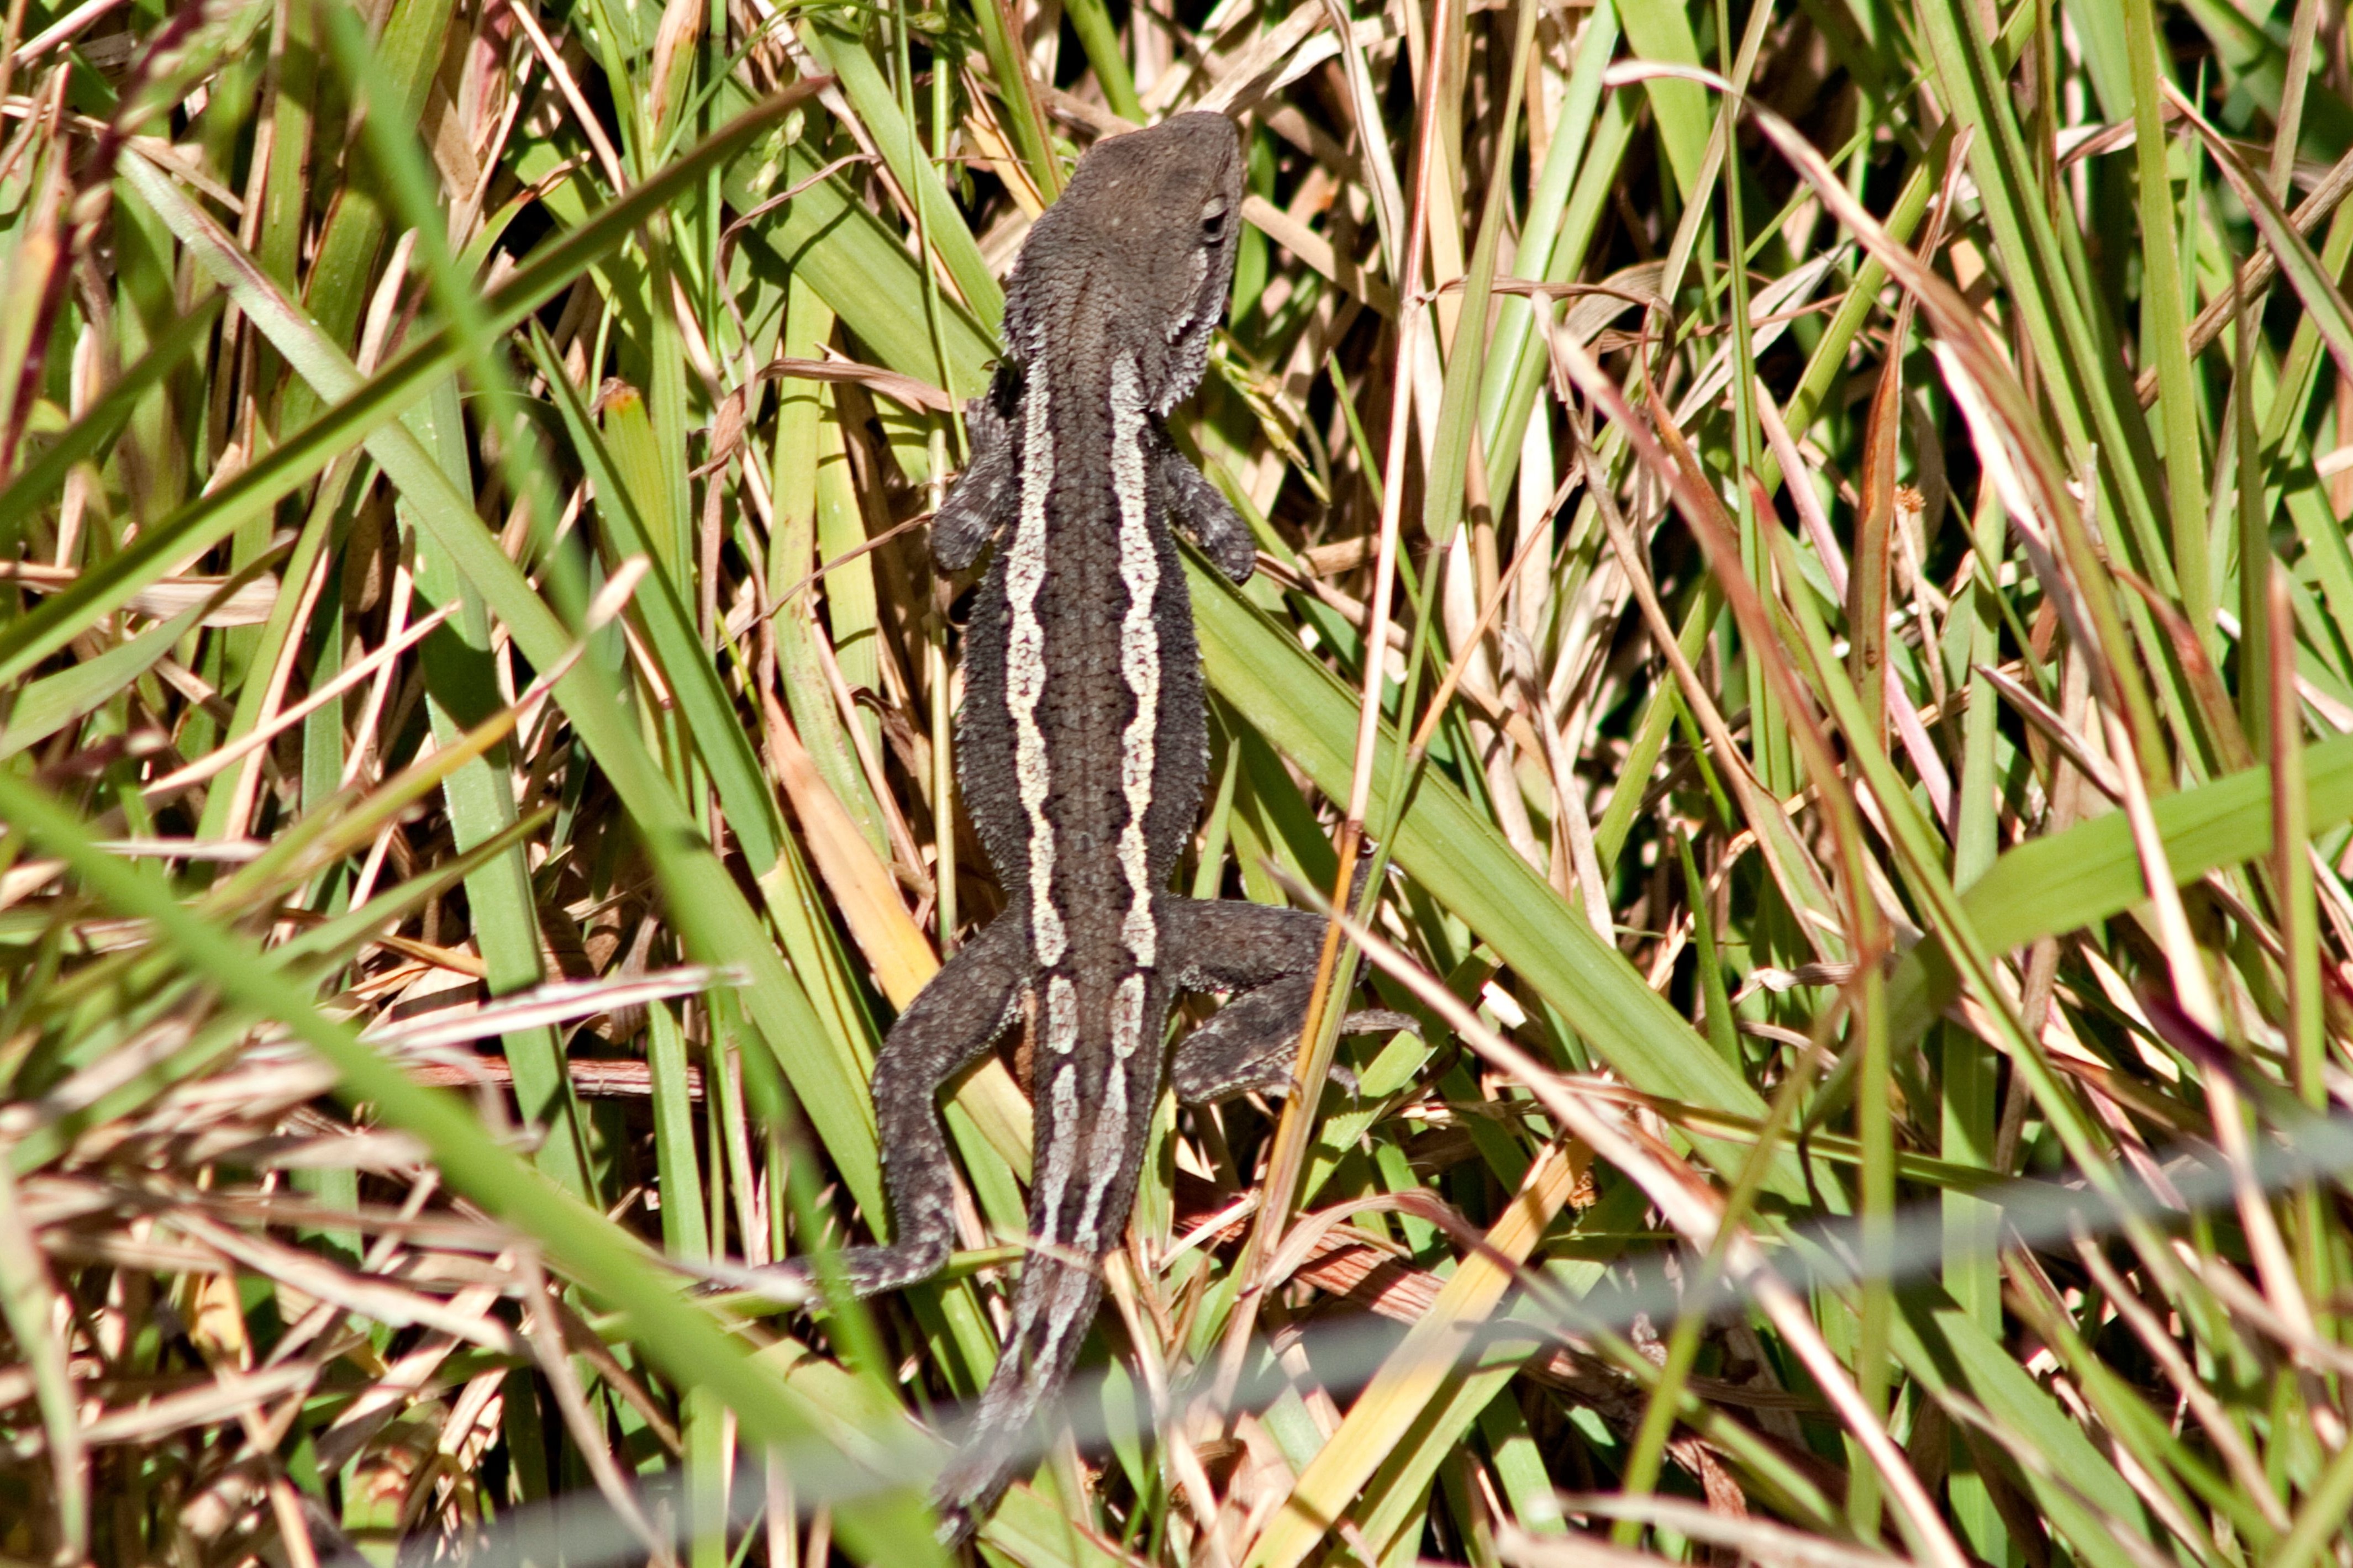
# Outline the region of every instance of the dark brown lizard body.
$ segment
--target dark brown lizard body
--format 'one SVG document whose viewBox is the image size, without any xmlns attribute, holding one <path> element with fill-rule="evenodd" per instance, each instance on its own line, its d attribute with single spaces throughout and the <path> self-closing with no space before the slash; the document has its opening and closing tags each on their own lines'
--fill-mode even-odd
<svg viewBox="0 0 2353 1568">
<path fill-rule="evenodd" d="M 922 1280 L 944 1264 L 954 1241 L 952 1171 L 934 1102 L 940 1087 L 1025 1015 L 1034 1020 L 1035 1154 L 1028 1223 L 1041 1247 L 1024 1261 L 1005 1348 L 964 1449 L 936 1489 L 945 1538 L 968 1535 L 1016 1472 L 1023 1428 L 1063 1384 L 1101 1296 L 1093 1259 L 1116 1246 L 1128 1218 L 1164 1075 L 1188 1102 L 1285 1086 L 1324 922 L 1300 911 L 1176 897 L 1166 886 L 1197 816 L 1208 761 L 1198 652 L 1172 526 L 1237 582 L 1250 575 L 1255 555 L 1247 526 L 1173 445 L 1163 420 L 1198 384 L 1230 275 L 1241 194 L 1241 144 L 1222 117 L 1193 112 L 1097 146 L 1031 233 L 1008 288 L 1003 358 L 990 393 L 969 406 L 974 458 L 932 525 L 934 559 L 954 573 L 994 549 L 968 624 L 958 763 L 964 799 L 1008 895 L 1007 909 L 927 984 L 892 1029 L 872 1079 L 895 1240 L 844 1254 L 845 1277 L 861 1296 Z M 1170 1053 L 1164 1045 L 1171 1001 L 1180 989 L 1234 994 L 1217 1016 Z M 1356 1027 L 1404 1026 L 1396 1015 L 1361 1014 Z"/>
</svg>

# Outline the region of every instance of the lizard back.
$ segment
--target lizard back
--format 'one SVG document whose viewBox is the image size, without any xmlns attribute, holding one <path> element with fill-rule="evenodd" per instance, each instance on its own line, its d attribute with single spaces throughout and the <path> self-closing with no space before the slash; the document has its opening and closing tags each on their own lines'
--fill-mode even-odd
<svg viewBox="0 0 2353 1568">
<path fill-rule="evenodd" d="M 957 765 L 964 799 L 1009 897 L 1006 910 L 958 951 L 898 1017 L 875 1063 L 872 1088 L 894 1238 L 840 1255 L 843 1280 L 862 1295 L 927 1279 L 948 1260 L 957 1229 L 955 1170 L 935 1108 L 936 1092 L 1020 1019 L 1032 1028 L 1034 1142 L 1029 1225 L 1036 1244 L 1021 1268 L 1004 1350 L 962 1449 L 934 1489 L 944 1540 L 968 1536 L 1021 1464 L 1020 1432 L 1062 1386 L 1100 1300 L 1099 1264 L 1125 1227 L 1164 1081 L 1195 1100 L 1287 1084 L 1290 1047 L 1312 983 L 1323 923 L 1299 912 L 1175 896 L 1166 886 L 1193 825 L 1207 772 L 1203 684 L 1175 529 L 1238 584 L 1256 562 L 1251 531 L 1174 444 L 1165 419 L 1198 384 L 1231 276 L 1241 196 L 1241 138 L 1221 116 L 1193 112 L 1096 144 L 1027 239 L 1008 288 L 1003 354 L 990 393 L 968 405 L 969 462 L 931 523 L 934 559 L 952 574 L 993 552 L 967 625 Z M 1221 993 L 1230 1000 L 1172 1054 L 1163 1047 L 1170 1004 L 1178 988 Z M 776 1268 L 806 1290 L 809 1270 L 796 1260 Z"/>
<path fill-rule="evenodd" d="M 1107 952 L 1133 911 L 1139 883 L 1161 887 L 1192 826 L 1207 769 L 1198 650 L 1155 456 L 1166 414 L 1198 385 L 1230 273 L 1240 195 L 1240 138 L 1221 116 L 1195 112 L 1099 145 L 1032 232 L 1008 289 L 1005 354 L 985 413 L 1003 454 L 997 550 L 978 594 L 966 634 L 966 695 L 959 728 L 960 782 L 976 826 L 1013 904 L 1043 903 L 1026 910 L 1041 968 L 1060 963 L 1066 941 Z"/>
<path fill-rule="evenodd" d="M 1006 1352 L 1023 1374 L 993 1382 L 979 1418 L 985 1430 L 1012 1426 L 1062 1379 L 1092 1316 L 1100 1288 L 1092 1269 L 1056 1260 L 1053 1248 L 1092 1258 L 1115 1245 L 1130 1209 L 1164 1069 L 1162 1041 L 1173 992 L 1162 949 L 1162 896 L 1197 815 L 1208 767 L 1204 700 L 1190 605 L 1170 526 L 1165 415 L 1197 386 L 1229 280 L 1241 186 L 1240 138 L 1222 117 L 1193 113 L 1097 146 L 1031 234 L 1008 289 L 1005 356 L 987 403 L 976 408 L 976 464 L 957 499 L 988 518 L 996 549 L 968 622 L 958 752 L 963 795 L 1009 898 L 1002 916 L 1026 932 L 1031 974 L 1021 999 L 1034 1026 L 1035 1163 L 1029 1223 L 1041 1249 L 1025 1266 Z M 944 563 L 956 546 L 953 506 L 934 538 Z"/>
</svg>

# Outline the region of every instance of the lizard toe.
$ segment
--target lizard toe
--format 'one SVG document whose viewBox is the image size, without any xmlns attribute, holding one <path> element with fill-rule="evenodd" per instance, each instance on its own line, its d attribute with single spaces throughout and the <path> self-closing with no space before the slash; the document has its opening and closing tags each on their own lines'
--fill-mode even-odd
<svg viewBox="0 0 2353 1568">
<path fill-rule="evenodd" d="M 1342 1021 L 1341 1033 L 1350 1035 L 1404 1032 L 1420 1035 L 1419 1021 L 1408 1015 L 1383 1008 L 1367 1008 L 1351 1011 Z"/>
</svg>

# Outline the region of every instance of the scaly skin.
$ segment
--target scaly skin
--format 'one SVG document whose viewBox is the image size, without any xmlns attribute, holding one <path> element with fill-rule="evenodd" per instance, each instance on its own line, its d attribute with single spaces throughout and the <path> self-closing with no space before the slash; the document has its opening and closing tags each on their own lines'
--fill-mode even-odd
<svg viewBox="0 0 2353 1568">
<path fill-rule="evenodd" d="M 1166 887 L 1197 815 L 1207 772 L 1207 733 L 1198 655 L 1173 527 L 1239 583 L 1255 557 L 1248 528 L 1174 446 L 1163 421 L 1198 386 L 1230 278 L 1241 193 L 1241 143 L 1222 117 L 1192 112 L 1097 145 L 1028 239 L 1008 289 L 1004 356 L 989 395 L 969 405 L 973 460 L 932 524 L 934 559 L 953 574 L 993 550 L 968 625 L 957 762 L 963 798 L 1008 896 L 1006 910 L 944 967 L 896 1022 L 877 1060 L 872 1086 L 894 1223 L 892 1244 L 847 1251 L 843 1275 L 860 1295 L 901 1288 L 938 1271 L 954 1245 L 953 1172 L 934 1104 L 939 1089 L 1024 1016 L 1035 1020 L 1035 1153 L 1029 1226 L 1041 1247 L 1022 1266 L 1007 1343 L 965 1443 L 934 1490 L 944 1540 L 966 1539 L 1019 1469 L 1030 1418 L 1062 1388 L 1100 1300 L 1094 1259 L 1116 1245 L 1130 1211 L 1165 1072 L 1188 1100 L 1285 1086 L 1324 923 L 1300 911 L 1176 897 Z M 1172 1055 L 1163 1046 L 1170 1005 L 1179 990 L 1229 992 L 1234 998 Z M 1361 1029 L 1408 1026 L 1395 1014 L 1352 1016 Z"/>
</svg>

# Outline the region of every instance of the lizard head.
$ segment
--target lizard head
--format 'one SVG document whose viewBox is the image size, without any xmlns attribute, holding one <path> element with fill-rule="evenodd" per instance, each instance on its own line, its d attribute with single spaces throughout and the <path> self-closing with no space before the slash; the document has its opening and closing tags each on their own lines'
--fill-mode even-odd
<svg viewBox="0 0 2353 1568">
<path fill-rule="evenodd" d="M 1197 388 L 1205 367 L 1210 337 L 1228 294 L 1240 219 L 1243 163 L 1240 138 L 1232 123 L 1215 112 L 1180 113 L 1150 129 L 1101 141 L 1082 158 L 1060 199 L 1033 226 L 1008 286 L 1006 318 L 1007 345 L 1021 360 L 1035 361 L 1050 339 L 1096 346 L 1107 366 L 1114 356 L 1133 354 L 1148 405 L 1163 416 Z"/>
</svg>

